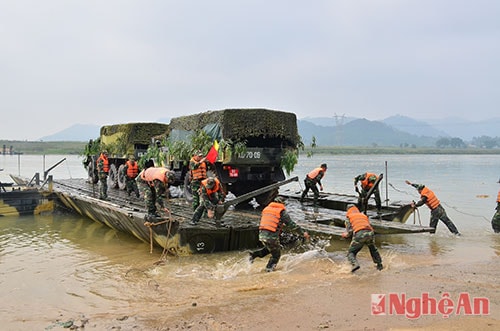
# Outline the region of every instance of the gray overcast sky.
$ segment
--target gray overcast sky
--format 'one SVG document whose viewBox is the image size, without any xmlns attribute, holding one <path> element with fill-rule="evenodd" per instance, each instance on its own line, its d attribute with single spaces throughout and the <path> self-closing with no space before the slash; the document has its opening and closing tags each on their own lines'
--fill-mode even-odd
<svg viewBox="0 0 500 331">
<path fill-rule="evenodd" d="M 153 121 L 210 110 L 260 107 L 295 112 L 298 118 L 343 115 L 377 120 L 398 114 L 423 119 L 457 116 L 468 119 L 485 119 L 497 117 L 500 101 L 500 1 L 488 0 L 461 1 L 457 0 L 315 0 L 311 1 L 277 0 L 182 0 L 175 1 L 79 0 L 0 0 L 0 88 L 1 124 L 0 139 L 33 140 L 55 133 L 77 123 L 98 125 Z"/>
</svg>

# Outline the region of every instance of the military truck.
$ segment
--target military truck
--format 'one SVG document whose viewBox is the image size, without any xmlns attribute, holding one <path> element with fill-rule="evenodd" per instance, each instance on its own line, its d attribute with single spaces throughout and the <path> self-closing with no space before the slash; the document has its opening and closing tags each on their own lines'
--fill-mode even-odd
<svg viewBox="0 0 500 331">
<path fill-rule="evenodd" d="M 126 124 L 109 125 L 101 127 L 99 140 L 93 141 L 89 141 L 89 145 L 86 149 L 86 160 L 84 164 L 87 170 L 88 176 L 88 181 L 94 184 L 98 182 L 98 174 L 96 162 L 102 150 L 107 150 L 110 167 L 107 183 L 109 188 L 115 188 L 126 189 L 125 174 L 122 170 L 129 157 L 133 155 L 138 160 L 145 154 L 152 143 L 152 137 L 165 133 L 168 129 L 168 125 L 161 123 L 128 123 Z"/>
<path fill-rule="evenodd" d="M 203 130 L 216 142 L 221 146 L 216 160 L 213 164 L 213 170 L 224 186 L 226 192 L 230 192 L 237 196 L 244 194 L 285 179 L 285 174 L 283 168 L 284 162 L 293 168 L 296 162 L 297 148 L 301 142 L 297 127 L 297 119 L 294 113 L 265 109 L 253 108 L 249 109 L 230 109 L 211 111 L 198 114 L 172 118 L 169 124 L 168 140 L 173 141 L 181 139 L 185 139 L 198 130 Z M 189 171 L 187 171 L 188 163 L 186 162 L 176 171 L 181 171 L 181 177 L 185 179 L 185 188 L 188 189 Z M 267 192 L 256 197 L 257 202 L 262 205 L 268 203 L 270 198 L 276 192 Z M 235 147 L 238 144 L 245 146 L 238 151 Z"/>
<path fill-rule="evenodd" d="M 110 170 L 108 178 L 108 187 L 125 189 L 125 179 L 122 170 L 128 155 L 134 155 L 139 158 L 146 154 L 148 147 L 156 145 L 166 152 L 166 166 L 176 172 L 176 185 L 183 186 L 186 197 L 190 198 L 190 183 L 189 161 L 196 149 L 206 152 L 217 142 L 220 147 L 214 162 L 210 164 L 210 171 L 219 178 L 226 192 L 231 192 L 237 197 L 266 186 L 285 180 L 284 166 L 293 168 L 297 161 L 297 148 L 301 142 L 298 132 L 296 115 L 292 113 L 266 109 L 253 108 L 249 109 L 230 109 L 210 111 L 197 114 L 172 118 L 169 124 L 151 123 L 134 123 L 104 126 L 100 130 L 100 149 L 107 149 L 110 156 Z M 93 153 L 87 166 L 89 178 L 93 183 L 97 183 L 98 179 L 95 161 L 98 157 L 98 153 Z M 193 146 L 192 137 L 202 130 L 209 138 L 206 146 Z M 168 146 L 176 142 L 184 142 L 189 151 L 180 156 L 171 151 Z M 258 204 L 267 204 L 275 192 L 267 192 L 256 196 Z"/>
</svg>

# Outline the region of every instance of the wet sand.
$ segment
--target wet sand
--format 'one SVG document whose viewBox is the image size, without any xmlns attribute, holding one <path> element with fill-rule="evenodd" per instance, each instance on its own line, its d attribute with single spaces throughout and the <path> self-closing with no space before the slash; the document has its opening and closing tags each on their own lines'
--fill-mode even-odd
<svg viewBox="0 0 500 331">
<path fill-rule="evenodd" d="M 252 265 L 245 266 L 248 272 L 231 279 L 208 279 L 193 281 L 192 291 L 182 291 L 182 295 L 176 295 L 174 279 L 169 285 L 168 280 L 154 282 L 158 289 L 153 302 L 148 302 L 149 309 L 132 301 L 129 311 L 122 314 L 104 313 L 84 317 L 85 330 L 250 330 L 320 330 L 324 329 L 351 330 L 500 330 L 500 287 L 497 282 L 500 269 L 498 256 L 489 261 L 466 263 L 443 263 L 424 256 L 411 256 L 411 263 L 399 256 L 382 255 L 387 268 L 380 272 L 375 269 L 367 253 L 362 251 L 359 255 L 361 269 L 353 275 L 342 255 L 318 256 L 302 256 L 300 261 L 285 256 L 277 271 L 270 273 L 263 272 L 264 260 L 257 261 Z M 486 297 L 489 301 L 489 315 L 469 316 L 453 313 L 446 317 L 439 313 L 435 315 L 424 315 L 415 319 L 395 315 L 375 316 L 371 314 L 371 294 L 406 293 L 407 297 L 420 297 L 424 291 L 438 301 L 448 294 L 456 306 L 460 293 L 467 292 L 473 298 Z M 81 325 L 82 316 L 61 316 L 61 320 L 74 318 L 76 326 Z M 236 264 L 247 264 L 243 257 Z M 219 291 L 210 290 L 219 286 Z"/>
</svg>

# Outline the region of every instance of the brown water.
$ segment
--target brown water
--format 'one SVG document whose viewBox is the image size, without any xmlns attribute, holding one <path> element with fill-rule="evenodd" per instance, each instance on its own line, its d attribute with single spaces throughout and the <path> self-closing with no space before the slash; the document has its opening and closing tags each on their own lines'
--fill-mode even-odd
<svg viewBox="0 0 500 331">
<path fill-rule="evenodd" d="M 85 324 L 85 329 L 143 329 L 166 330 L 162 325 L 169 325 L 170 329 L 216 330 L 259 329 L 259 306 L 285 302 L 298 295 L 308 297 L 303 291 L 316 294 L 304 308 L 287 309 L 289 327 L 300 325 L 307 330 L 311 326 L 340 325 L 340 329 L 359 329 L 327 311 L 316 317 L 313 312 L 322 312 L 327 304 L 364 288 L 363 296 L 378 291 L 406 291 L 417 294 L 426 289 L 437 295 L 463 278 L 466 285 L 455 285 L 456 289 L 478 295 L 491 295 L 495 310 L 499 312 L 498 287 L 489 288 L 497 282 L 500 251 L 500 236 L 492 233 L 489 220 L 493 213 L 494 199 L 499 187 L 489 179 L 500 166 L 500 157 L 466 158 L 435 161 L 439 168 L 447 168 L 434 179 L 414 158 L 413 176 L 417 171 L 436 192 L 463 236 L 455 238 L 440 222 L 436 235 L 423 234 L 380 236 L 377 240 L 386 270 L 378 272 L 374 269 L 366 247 L 358 255 L 362 268 L 353 276 L 344 257 L 349 242 L 319 240 L 316 246 L 304 246 L 285 251 L 275 273 L 262 272 L 267 259 L 257 259 L 253 265 L 247 261 L 247 252 L 237 252 L 169 258 L 158 265 L 162 251 L 158 249 L 149 254 L 149 245 L 78 216 L 57 213 L 43 216 L 5 217 L 0 219 L 0 320 L 4 330 L 20 330 L 63 329 L 63 322 L 74 321 L 76 325 Z M 352 187 L 352 178 L 347 178 L 339 163 L 352 165 L 359 161 L 356 157 L 330 160 L 325 187 Z M 459 188 L 451 181 L 443 187 L 447 172 L 461 173 L 463 185 Z M 393 173 L 402 172 L 401 168 L 409 166 L 408 160 L 391 160 L 402 164 L 392 168 Z M 294 322 L 295 317 L 302 316 L 309 308 L 314 319 Z M 428 224 L 428 210 L 420 208 L 422 223 Z M 414 192 L 405 186 L 401 198 L 414 197 Z M 480 166 L 486 176 L 478 180 L 478 174 L 470 170 Z M 329 293 L 332 287 L 343 289 L 335 295 Z M 488 265 L 484 270 L 472 268 L 477 264 Z M 304 169 L 318 161 L 308 159 Z M 488 198 L 477 198 L 478 193 L 488 194 Z M 190 317 L 196 317 L 197 325 L 190 321 Z M 223 322 L 213 316 L 224 316 Z M 432 274 L 431 283 L 425 281 Z M 293 201 L 288 208 L 295 208 Z M 451 268 L 457 272 L 450 275 Z"/>
</svg>

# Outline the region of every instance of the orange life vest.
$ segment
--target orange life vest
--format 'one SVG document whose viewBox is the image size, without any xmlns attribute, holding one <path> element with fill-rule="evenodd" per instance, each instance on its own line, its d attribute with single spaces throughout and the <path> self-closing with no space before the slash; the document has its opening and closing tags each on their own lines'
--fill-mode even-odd
<svg viewBox="0 0 500 331">
<path fill-rule="evenodd" d="M 139 171 L 138 164 L 137 162 L 128 160 L 126 163 L 127 167 L 127 176 L 131 178 L 135 178 L 138 174 Z"/>
<path fill-rule="evenodd" d="M 369 221 L 368 216 L 358 211 L 353 211 L 349 212 L 348 210 L 347 216 L 352 227 L 354 233 L 356 233 L 359 231 L 364 230 L 368 230 L 373 231 L 373 229 Z M 350 210 L 353 209 L 352 207 Z"/>
<path fill-rule="evenodd" d="M 500 192 L 499 190 L 497 197 L 497 202 L 500 203 Z"/>
<path fill-rule="evenodd" d="M 98 165 L 101 159 L 103 162 L 103 168 L 100 170 L 107 173 L 109 172 L 109 161 L 107 157 L 103 154 L 101 153 L 97 161 L 97 163 Z"/>
<path fill-rule="evenodd" d="M 141 172 L 141 179 L 148 182 L 152 182 L 155 180 L 159 180 L 164 183 L 166 184 L 167 183 L 166 174 L 169 170 L 167 168 L 159 167 L 150 167 Z"/>
<path fill-rule="evenodd" d="M 208 196 L 209 196 L 216 192 L 220 190 L 220 183 L 218 179 L 216 178 L 214 178 L 215 182 L 215 184 L 213 188 L 211 189 L 210 190 L 207 186 L 208 179 L 206 179 L 201 182 L 201 185 L 205 187 Z M 201 188 L 200 186 L 200 190 L 201 192 Z"/>
<path fill-rule="evenodd" d="M 374 183 L 369 180 L 370 177 L 375 176 L 378 180 L 378 176 L 377 175 L 373 173 L 368 173 L 368 171 L 365 175 L 365 178 L 362 182 L 361 180 L 361 184 L 364 190 L 368 191 L 369 190 L 373 187 Z"/>
<path fill-rule="evenodd" d="M 424 187 L 421 191 L 420 193 L 423 198 L 425 195 L 426 199 L 427 197 L 426 204 L 431 210 L 433 210 L 439 206 L 440 205 L 440 201 L 439 200 L 436 196 L 433 191 L 432 191 L 426 187 Z"/>
<path fill-rule="evenodd" d="M 307 177 L 310 179 L 315 179 L 317 177 L 320 172 L 321 171 L 326 172 L 323 168 L 319 167 L 317 168 L 316 168 L 307 174 Z"/>
<path fill-rule="evenodd" d="M 281 212 L 286 209 L 283 204 L 275 202 L 271 202 L 270 204 L 263 209 L 260 223 L 259 230 L 266 230 L 272 232 L 277 232 L 278 228 L 281 217 Z"/>
<path fill-rule="evenodd" d="M 192 180 L 201 180 L 207 178 L 207 170 L 206 163 L 202 161 L 196 169 L 191 169 L 191 176 Z M 193 157 L 190 162 L 192 162 L 199 163 Z"/>
</svg>

